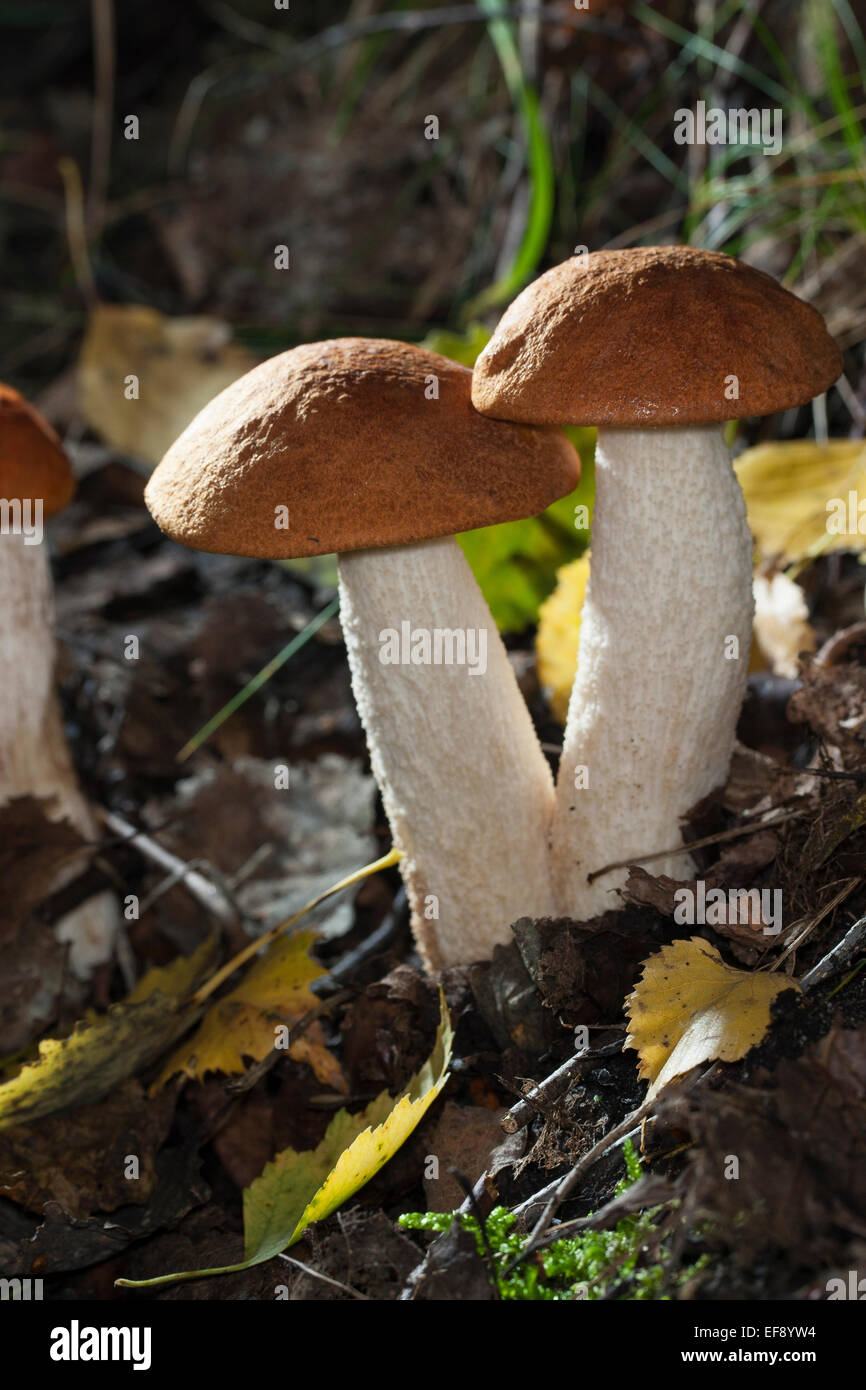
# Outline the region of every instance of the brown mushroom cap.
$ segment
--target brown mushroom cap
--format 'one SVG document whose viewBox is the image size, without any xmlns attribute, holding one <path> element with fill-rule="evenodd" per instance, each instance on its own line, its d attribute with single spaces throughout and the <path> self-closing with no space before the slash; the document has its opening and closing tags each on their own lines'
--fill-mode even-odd
<svg viewBox="0 0 866 1390">
<path fill-rule="evenodd" d="M 676 246 L 594 252 L 559 264 L 531 284 L 507 310 L 475 367 L 472 401 L 481 412 L 503 419 L 536 423 L 641 427 L 702 424 L 747 416 L 759 416 L 803 404 L 828 388 L 842 373 L 842 358 L 819 313 L 763 273 L 720 253 Z M 731 377 L 737 377 L 739 397 L 733 399 Z"/>
<path fill-rule="evenodd" d="M 43 517 L 49 517 L 62 509 L 69 501 L 75 489 L 75 480 L 69 460 L 56 433 L 38 412 L 14 388 L 0 383 L 0 497 L 7 501 L 43 500 Z"/>
<path fill-rule="evenodd" d="M 260 364 L 213 399 L 171 447 L 151 477 L 144 498 L 163 532 L 193 549 L 256 557 L 285 558 L 409 543 L 537 513 L 575 487 L 579 477 L 579 458 L 562 432 L 487 420 L 471 407 L 471 371 L 437 354 L 400 342 L 347 338 L 297 347 Z M 278 508 L 289 508 L 288 530 L 274 525 Z M 428 399 L 435 378 L 439 398 Z"/>
</svg>

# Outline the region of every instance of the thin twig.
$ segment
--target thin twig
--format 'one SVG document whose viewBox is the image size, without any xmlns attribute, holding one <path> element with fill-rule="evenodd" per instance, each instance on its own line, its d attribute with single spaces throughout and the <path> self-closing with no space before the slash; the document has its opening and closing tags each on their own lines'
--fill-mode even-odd
<svg viewBox="0 0 866 1390">
<path fill-rule="evenodd" d="M 815 914 L 791 924 L 787 931 L 792 931 L 796 928 L 801 928 L 795 937 L 786 944 L 786 948 L 772 963 L 770 971 L 777 971 L 793 952 L 797 951 L 808 937 L 823 920 L 852 893 L 861 881 L 857 876 L 847 881 L 839 891 L 820 909 Z"/>
<path fill-rule="evenodd" d="M 853 924 L 842 939 L 809 971 L 800 980 L 801 987 L 806 994 L 813 993 L 841 970 L 845 968 L 859 951 L 866 949 L 866 915 Z"/>
<path fill-rule="evenodd" d="M 585 1049 L 569 1058 L 559 1067 L 540 1082 L 532 1084 L 532 1089 L 502 1117 L 500 1124 L 506 1134 L 513 1135 L 530 1123 L 541 1109 L 541 1102 L 551 1103 L 559 1099 L 567 1090 L 575 1076 L 600 1059 L 621 1052 L 623 1044 L 618 1040 L 596 1049 Z"/>
<path fill-rule="evenodd" d="M 184 885 L 189 893 L 226 928 L 232 929 L 242 925 L 241 915 L 224 891 L 184 861 L 118 815 L 104 808 L 97 808 L 98 814 L 103 823 L 121 842 L 130 844 L 146 858 L 171 874 Z"/>
<path fill-rule="evenodd" d="M 371 1301 L 368 1295 L 364 1294 L 348 1285 L 316 1270 L 293 1257 L 280 1252 L 278 1257 L 296 1267 L 309 1276 L 315 1278 L 340 1290 L 361 1301 Z"/>
<path fill-rule="evenodd" d="M 777 827 L 801 816 L 803 811 L 797 810 L 785 814 L 772 821 L 764 821 L 743 825 L 667 849 L 646 854 L 637 854 L 623 860 L 608 864 L 587 875 L 587 882 L 592 883 L 598 878 L 617 869 L 632 867 L 663 858 L 680 855 L 694 850 Z"/>
<path fill-rule="evenodd" d="M 405 888 L 401 885 L 394 897 L 391 907 L 383 921 L 356 947 L 338 960 L 328 973 L 311 983 L 311 991 L 317 994 L 329 994 L 334 990 L 340 989 L 351 977 L 359 965 L 376 954 L 391 942 L 402 924 L 407 904 Z"/>
<path fill-rule="evenodd" d="M 527 1245 L 521 1253 L 520 1259 L 526 1258 L 535 1248 L 534 1242 L 548 1230 L 559 1207 L 568 1197 L 584 1174 L 610 1149 L 616 1147 L 635 1131 L 645 1116 L 650 1113 L 656 1102 L 656 1096 L 646 1100 L 604 1136 L 576 1163 L 565 1177 L 558 1181 L 543 1211 L 531 1233 Z"/>
</svg>

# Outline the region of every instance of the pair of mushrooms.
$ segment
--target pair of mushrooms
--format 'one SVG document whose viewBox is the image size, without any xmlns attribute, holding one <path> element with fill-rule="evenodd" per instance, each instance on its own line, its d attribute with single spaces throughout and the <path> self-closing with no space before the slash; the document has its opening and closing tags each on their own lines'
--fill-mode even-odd
<svg viewBox="0 0 866 1390">
<path fill-rule="evenodd" d="M 819 315 L 764 274 L 718 253 L 673 246 L 596 253 L 571 260 L 541 276 L 511 305 L 472 373 L 419 347 L 348 338 L 296 348 L 255 368 L 212 401 L 171 448 L 148 484 L 146 503 L 166 534 L 196 549 L 276 559 L 339 551 L 341 610 L 355 696 L 407 886 L 417 943 L 431 969 L 488 956 L 519 916 L 567 915 L 585 921 L 616 905 L 624 871 L 589 877 L 610 863 L 671 850 L 656 870 L 687 878 L 695 868 L 682 850 L 681 817 L 726 777 L 746 681 L 752 622 L 752 548 L 743 501 L 721 430 L 725 420 L 802 405 L 838 379 L 842 360 Z M 598 426 L 592 573 L 582 618 L 579 663 L 555 785 L 496 628 L 452 533 L 535 514 L 577 485 L 579 460 L 560 429 L 565 424 Z M 473 637 L 487 664 L 461 662 Z"/>
<path fill-rule="evenodd" d="M 2 722 L 0 726 L 0 806 L 24 795 L 42 799 L 52 820 L 68 820 L 87 842 L 96 839 L 97 821 L 79 786 L 67 744 L 54 682 L 56 653 L 53 629 L 53 597 L 51 571 L 40 526 L 69 502 L 75 487 L 71 465 L 54 431 L 15 389 L 0 384 L 0 494 L 4 509 L 4 530 L 0 537 L 0 589 L 5 597 L 0 609 L 0 666 L 2 670 Z M 82 979 L 110 955 L 118 918 L 115 896 L 107 891 L 91 897 L 65 915 L 54 927 L 58 940 L 69 945 L 71 970 Z M 75 860 L 47 887 L 54 892 L 79 870 Z"/>
</svg>

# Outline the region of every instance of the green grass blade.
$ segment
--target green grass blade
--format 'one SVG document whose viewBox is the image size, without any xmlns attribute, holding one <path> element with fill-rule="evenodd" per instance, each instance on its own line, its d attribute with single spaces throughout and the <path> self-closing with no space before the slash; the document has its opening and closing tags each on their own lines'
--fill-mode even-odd
<svg viewBox="0 0 866 1390">
<path fill-rule="evenodd" d="M 204 725 L 184 746 L 177 755 L 177 760 L 182 763 L 194 752 L 244 704 L 298 651 L 311 639 L 338 610 L 340 598 L 336 597 L 264 667 Z"/>
</svg>

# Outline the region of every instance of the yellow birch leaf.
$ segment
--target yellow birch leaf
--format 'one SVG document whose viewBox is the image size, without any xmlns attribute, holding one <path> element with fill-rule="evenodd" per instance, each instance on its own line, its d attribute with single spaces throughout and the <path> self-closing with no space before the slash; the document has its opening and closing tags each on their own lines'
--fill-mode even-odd
<svg viewBox="0 0 866 1390">
<path fill-rule="evenodd" d="M 260 1061 L 273 1050 L 277 1035 L 275 1030 L 282 1025 L 290 1027 L 320 1003 L 308 987 L 326 972 L 308 953 L 316 938 L 316 932 L 307 931 L 279 937 L 267 952 L 255 961 L 238 986 L 211 1006 L 194 1035 L 182 1043 L 165 1066 L 156 1084 L 159 1088 L 178 1072 L 191 1079 L 202 1079 L 209 1071 L 231 1075 L 245 1072 L 245 1060 Z M 315 1019 L 287 1049 L 287 1056 L 310 1065 L 320 1082 L 343 1092 L 347 1088 L 338 1062 L 326 1048 L 320 1024 Z"/>
<path fill-rule="evenodd" d="M 640 1060 L 639 1074 L 651 1082 L 648 1098 L 701 1062 L 714 1060 L 737 1061 L 764 1037 L 770 1022 L 772 1001 L 785 990 L 800 987 L 789 977 L 738 970 L 725 964 L 717 950 L 699 937 L 675 941 L 647 960 L 642 978 L 627 1000 L 630 1031 L 624 1046 L 637 1050 Z"/>
<path fill-rule="evenodd" d="M 744 451 L 735 462 L 735 469 L 746 500 L 748 522 L 761 558 L 781 557 L 783 564 L 834 550 L 862 551 L 866 545 L 866 516 L 859 530 L 859 498 L 866 500 L 866 445 L 863 441 L 835 440 L 820 444 L 812 440 L 769 442 Z"/>
<path fill-rule="evenodd" d="M 560 723 L 565 725 L 570 695 L 577 668 L 581 612 L 590 573 L 590 554 L 588 550 L 581 557 L 558 570 L 556 588 L 540 607 L 536 649 L 539 681 L 549 696 L 553 713 Z"/>
</svg>

